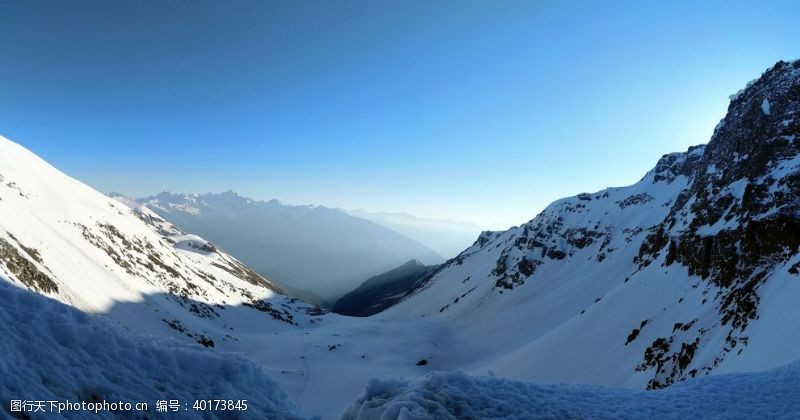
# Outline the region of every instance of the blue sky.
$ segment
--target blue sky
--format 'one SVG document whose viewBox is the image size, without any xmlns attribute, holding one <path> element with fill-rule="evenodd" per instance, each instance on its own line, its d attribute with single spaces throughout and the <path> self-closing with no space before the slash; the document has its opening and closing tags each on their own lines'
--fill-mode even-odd
<svg viewBox="0 0 800 420">
<path fill-rule="evenodd" d="M 165 190 L 180 192 L 235 191 L 260 199 L 276 198 L 288 203 L 407 212 L 421 216 L 468 220 L 496 229 L 527 221 L 555 198 L 636 182 L 661 155 L 707 141 L 733 93 L 780 59 L 800 59 L 800 7 L 796 2 L 678 1 L 665 2 L 417 1 L 77 1 L 73 2 L 0 0 L 0 133 L 28 147 L 64 171 L 102 191 L 142 196 Z"/>
</svg>

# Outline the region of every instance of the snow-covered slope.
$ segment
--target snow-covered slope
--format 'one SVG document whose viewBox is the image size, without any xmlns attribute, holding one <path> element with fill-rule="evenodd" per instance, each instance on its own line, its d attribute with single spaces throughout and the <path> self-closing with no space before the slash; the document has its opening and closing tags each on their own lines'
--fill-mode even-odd
<svg viewBox="0 0 800 420">
<path fill-rule="evenodd" d="M 556 201 L 527 224 L 502 232 L 486 232 L 406 300 L 379 316 L 388 318 L 416 316 L 448 325 L 461 336 L 466 349 L 460 356 L 465 367 L 518 379 L 593 383 L 641 388 L 661 388 L 684 379 L 711 373 L 765 369 L 800 358 L 800 305 L 800 269 L 800 61 L 777 64 L 732 100 L 726 117 L 721 121 L 708 145 L 664 156 L 640 182 L 627 187 L 610 189 Z"/>
<path fill-rule="evenodd" d="M 147 335 L 153 342 L 152 350 L 133 342 L 129 351 L 143 351 L 143 357 L 121 366 L 107 365 L 105 356 L 98 359 L 95 369 L 77 382 L 66 376 L 50 375 L 40 387 L 34 379 L 19 382 L 18 392 L 47 388 L 47 394 L 62 398 L 73 395 L 63 390 L 77 383 L 87 390 L 94 383 L 114 397 L 127 386 L 137 386 L 134 380 L 120 382 L 120 389 L 102 388 L 105 379 L 127 374 L 141 367 L 150 378 L 157 378 L 162 365 L 156 358 L 177 348 L 163 339 L 176 340 L 201 351 L 215 354 L 207 358 L 176 355 L 176 363 L 203 378 L 215 371 L 221 375 L 218 385 L 234 391 L 251 383 L 244 377 L 241 383 L 227 385 L 225 374 L 214 367 L 236 374 L 243 365 L 233 359 L 229 364 L 219 361 L 243 354 L 259 365 L 279 383 L 302 414 L 333 418 L 342 412 L 371 376 L 423 373 L 414 363 L 433 350 L 430 337 L 437 335 L 438 326 L 412 321 L 389 322 L 338 317 L 279 294 L 274 285 L 199 236 L 182 231 L 145 207 L 122 197 L 110 198 L 63 174 L 27 150 L 5 138 L 0 138 L 0 280 L 42 294 L 83 311 L 98 314 L 87 319 L 107 318 L 108 329 Z M 26 340 L 18 334 L 27 324 L 13 325 L 3 337 L 11 356 L 29 351 L 29 345 L 44 345 L 60 340 L 81 354 L 65 355 L 56 362 L 86 366 L 94 351 L 119 355 L 113 336 L 106 341 L 86 330 L 61 325 L 60 315 L 31 320 L 36 328 L 48 322 L 60 331 L 42 330 L 41 341 Z M 47 306 L 41 299 L 29 299 L 7 306 L 2 321 L 25 319 L 27 311 Z M 193 395 L 182 388 L 172 394 L 172 388 L 195 382 L 177 374 L 174 382 L 163 382 L 164 397 Z M 0 297 L 15 300 L 14 288 L 0 288 Z M 148 395 L 149 387 L 130 391 L 131 398 Z M 255 380 L 253 392 L 268 392 L 270 387 Z M 78 312 L 62 306 L 59 311 L 67 317 L 79 317 Z M 199 387 L 194 398 L 214 397 L 200 394 L 208 388 Z M 47 362 L 44 358 L 37 374 L 43 374 Z M 271 402 L 272 395 L 263 397 L 264 405 Z M 28 366 L 37 363 L 35 359 L 24 359 Z M 165 365 L 165 373 L 173 372 L 171 365 Z M 92 399 L 93 395 L 81 395 L 80 399 Z M 10 378 L 21 373 L 12 369 Z M 19 308 L 29 301 L 32 307 Z M 43 352 L 29 352 L 43 357 Z"/>
<path fill-rule="evenodd" d="M 246 411 L 225 413 L 228 418 L 257 418 L 286 419 L 297 418 L 287 397 L 261 367 L 239 355 L 214 353 L 199 347 L 169 339 L 139 336 L 121 330 L 118 324 L 102 317 L 85 313 L 58 302 L 16 287 L 0 278 L 0 386 L 0 395 L 4 396 L 0 417 L 17 416 L 22 413 L 12 411 L 10 400 L 73 402 L 116 402 L 148 404 L 148 412 L 129 411 L 116 413 L 124 418 L 152 418 L 158 400 L 177 400 L 190 406 L 196 400 L 208 396 L 218 399 L 247 400 Z M 99 418 L 92 412 L 69 410 L 69 418 Z M 45 413 L 33 414 L 33 418 L 45 418 L 53 416 L 47 403 Z M 184 412 L 185 418 L 201 418 L 199 413 Z M 100 418 L 111 418 L 109 411 L 99 411 Z"/>
<path fill-rule="evenodd" d="M 445 259 L 419 242 L 370 221 L 355 217 L 338 210 L 319 206 L 297 206 L 285 205 L 275 200 L 266 202 L 249 199 L 230 191 L 217 194 L 171 194 L 166 192 L 138 200 L 183 230 L 196 233 L 212 241 L 256 270 L 280 283 L 291 296 L 301 296 L 303 291 L 310 292 L 330 302 L 359 286 L 365 279 L 393 268 L 411 259 L 417 259 L 427 264 L 440 263 Z"/>
<path fill-rule="evenodd" d="M 264 321 L 278 329 L 309 321 L 312 308 L 298 304 L 277 293 L 277 288 L 241 263 L 198 237 L 185 234 L 145 208 L 128 206 L 104 195 L 65 175 L 19 145 L 0 137 L 0 274 L 14 283 L 54 298 L 88 312 L 108 313 L 130 327 L 141 326 L 142 330 L 166 329 L 176 336 L 189 337 L 205 345 L 212 345 L 214 341 L 234 339 L 236 333 L 223 326 L 232 315 Z"/>
</svg>

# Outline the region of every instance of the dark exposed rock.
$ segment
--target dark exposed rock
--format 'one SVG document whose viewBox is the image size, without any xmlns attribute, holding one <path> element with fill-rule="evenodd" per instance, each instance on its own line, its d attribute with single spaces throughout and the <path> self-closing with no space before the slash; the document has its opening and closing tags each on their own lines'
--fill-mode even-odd
<svg viewBox="0 0 800 420">
<path fill-rule="evenodd" d="M 14 235 L 7 231 L 8 236 L 30 257 L 35 261 L 43 265 L 43 261 L 40 255 L 38 250 L 26 246 L 19 241 Z"/>
<path fill-rule="evenodd" d="M 217 248 L 212 244 L 208 242 L 203 243 L 193 242 L 189 242 L 188 246 L 199 251 L 207 253 L 213 253 L 217 252 Z"/>
<path fill-rule="evenodd" d="M 634 328 L 628 336 L 625 343 L 626 346 L 637 338 L 641 330 Z"/>
<path fill-rule="evenodd" d="M 40 271 L 37 266 L 22 255 L 15 246 L 3 238 L 0 238 L 0 262 L 6 267 L 8 271 L 15 275 L 19 281 L 29 288 L 44 293 L 53 293 L 58 292 L 58 285 L 54 282 L 50 276 Z M 24 251 L 33 258 L 32 252 L 38 257 L 38 252 L 25 250 Z M 41 262 L 41 257 L 37 261 Z"/>
<path fill-rule="evenodd" d="M 530 276 L 535 272 L 536 264 L 532 261 L 523 256 L 517 264 L 517 268 L 520 273 L 525 276 Z"/>
<path fill-rule="evenodd" d="M 623 200 L 617 202 L 618 206 L 622 209 L 626 208 L 631 206 L 644 204 L 649 202 L 655 199 L 650 194 L 644 193 L 633 195 L 628 197 Z"/>
<path fill-rule="evenodd" d="M 427 266 L 416 260 L 411 260 L 396 268 L 380 275 L 371 277 L 354 290 L 345 295 L 334 304 L 333 311 L 340 314 L 350 316 L 370 316 L 378 313 L 395 304 L 418 286 L 427 281 L 433 272 L 437 272 L 438 266 Z"/>
<path fill-rule="evenodd" d="M 164 322 L 170 327 L 181 333 L 186 333 L 187 329 L 183 326 L 181 322 L 177 319 L 173 320 L 162 319 L 163 323 Z"/>
<path fill-rule="evenodd" d="M 689 185 L 676 199 L 667 218 L 651 230 L 641 246 L 637 261 L 641 268 L 662 257 L 665 265 L 678 264 L 685 266 L 689 273 L 705 279 L 708 289 L 715 293 L 721 324 L 728 329 L 727 340 L 730 349 L 747 340 L 743 334 L 749 322 L 758 317 L 759 287 L 770 277 L 768 269 L 785 263 L 796 255 L 800 246 L 800 173 L 781 170 L 786 161 L 796 157 L 800 152 L 800 110 L 800 60 L 793 63 L 779 62 L 732 100 L 726 117 L 720 124 L 702 154 L 688 152 L 683 159 L 677 155 L 665 156 L 655 170 L 659 179 L 684 175 L 691 179 Z M 662 342 L 653 343 L 646 353 L 644 366 L 656 367 L 658 380 L 654 378 L 649 387 L 658 388 L 683 378 L 700 342 L 698 337 L 694 342 L 684 343 L 679 351 L 667 355 Z M 673 332 L 686 331 L 686 326 L 677 324 Z M 674 362 L 668 370 L 662 366 L 668 358 Z"/>
<path fill-rule="evenodd" d="M 694 146 L 689 148 L 687 152 L 683 153 L 673 153 L 665 155 L 658 161 L 655 167 L 649 174 L 653 174 L 653 183 L 664 182 L 671 183 L 679 176 L 691 176 L 696 168 L 702 154 L 702 150 L 705 146 Z"/>
<path fill-rule="evenodd" d="M 274 319 L 285 322 L 292 325 L 296 325 L 293 319 L 293 315 L 289 311 L 285 310 L 281 311 L 282 310 L 277 309 L 270 303 L 260 299 L 253 299 L 252 301 L 243 303 L 243 305 L 268 314 Z"/>
<path fill-rule="evenodd" d="M 197 342 L 205 347 L 210 348 L 216 347 L 214 341 L 210 338 L 203 335 L 200 335 L 198 339 L 197 338 Z"/>
</svg>

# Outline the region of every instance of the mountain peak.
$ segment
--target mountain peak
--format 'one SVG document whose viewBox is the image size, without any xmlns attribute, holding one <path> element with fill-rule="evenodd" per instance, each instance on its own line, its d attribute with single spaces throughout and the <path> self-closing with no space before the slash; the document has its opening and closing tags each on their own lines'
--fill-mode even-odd
<svg viewBox="0 0 800 420">
<path fill-rule="evenodd" d="M 622 383 L 656 389 L 721 369 L 764 368 L 797 358 L 797 348 L 775 331 L 784 330 L 795 338 L 796 277 L 800 268 L 800 61 L 777 63 L 733 97 L 727 113 L 707 145 L 695 146 L 684 152 L 664 155 L 644 178 L 636 184 L 557 200 L 529 222 L 504 232 L 482 232 L 475 244 L 447 263 L 393 310 L 393 316 L 407 311 L 427 318 L 445 318 L 496 336 L 530 337 L 528 342 L 488 366 L 499 374 L 519 375 L 521 371 L 559 381 L 614 376 Z M 576 360 L 593 360 L 579 375 L 567 368 Z M 536 321 L 529 326 L 506 322 L 519 316 Z"/>
</svg>

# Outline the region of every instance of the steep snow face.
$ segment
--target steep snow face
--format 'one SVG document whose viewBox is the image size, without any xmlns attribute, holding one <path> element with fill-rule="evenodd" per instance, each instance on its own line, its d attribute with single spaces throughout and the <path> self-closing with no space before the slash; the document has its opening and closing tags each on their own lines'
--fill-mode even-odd
<svg viewBox="0 0 800 420">
<path fill-rule="evenodd" d="M 198 234 L 215 243 L 259 272 L 278 282 L 290 296 L 316 299 L 317 303 L 326 305 L 359 286 L 366 279 L 396 267 L 410 259 L 417 259 L 427 264 L 439 263 L 444 259 L 425 245 L 378 224 L 350 215 L 338 210 L 319 206 L 289 206 L 274 200 L 267 202 L 252 200 L 230 191 L 218 194 L 171 194 L 166 192 L 138 201 L 185 231 Z"/>
<path fill-rule="evenodd" d="M 131 418 L 150 416 L 155 412 L 156 401 L 176 399 L 191 406 L 196 399 L 211 396 L 218 399 L 247 400 L 247 411 L 229 414 L 233 417 L 283 419 L 300 418 L 295 415 L 287 397 L 261 367 L 239 355 L 210 352 L 198 346 L 152 336 L 142 337 L 120 329 L 118 325 L 103 317 L 87 314 L 58 302 L 21 289 L 0 278 L 0 354 L 0 394 L 7 398 L 0 412 L 11 416 L 9 399 L 34 401 L 51 400 L 65 402 L 98 401 L 140 403 L 148 403 L 148 413 L 129 413 Z M 69 418 L 98 418 L 94 413 L 70 411 Z M 101 411 L 101 417 L 109 417 L 110 413 Z"/>
<path fill-rule="evenodd" d="M 241 263 L 200 238 L 187 235 L 147 209 L 139 206 L 131 208 L 92 189 L 60 172 L 19 145 L 0 137 L 0 274 L 17 284 L 52 297 L 86 311 L 107 313 L 129 325 L 152 331 L 154 325 L 183 337 L 187 336 L 206 345 L 212 345 L 215 339 L 231 339 L 230 330 L 221 327 L 225 318 L 233 312 L 274 323 L 278 329 L 309 321 L 308 307 L 290 301 L 276 292 L 277 288 Z M 215 323 L 220 324 L 217 332 L 208 326 Z"/>
<path fill-rule="evenodd" d="M 413 315 L 441 321 L 462 334 L 470 349 L 462 355 L 465 366 L 514 378 L 593 383 L 658 389 L 689 377 L 720 372 L 768 368 L 800 358 L 800 307 L 790 302 L 800 298 L 798 278 L 800 235 L 800 62 L 780 62 L 733 99 L 727 114 L 708 145 L 665 156 L 640 182 L 625 188 L 613 188 L 556 201 L 530 222 L 504 232 L 484 232 L 473 245 L 443 267 L 406 300 L 380 316 L 389 318 Z M 762 111 L 762 102 L 769 97 L 769 113 Z"/>
</svg>

